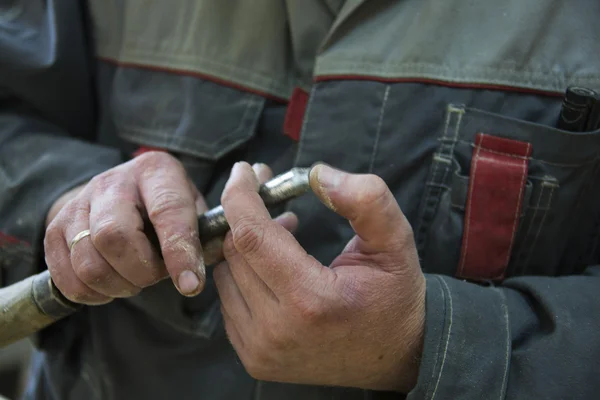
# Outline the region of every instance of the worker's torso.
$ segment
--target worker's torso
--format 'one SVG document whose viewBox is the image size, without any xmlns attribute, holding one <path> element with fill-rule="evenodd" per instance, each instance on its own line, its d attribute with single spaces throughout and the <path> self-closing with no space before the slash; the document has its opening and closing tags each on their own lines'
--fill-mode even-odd
<svg viewBox="0 0 600 400">
<path fill-rule="evenodd" d="M 590 0 L 518 0 L 475 2 L 462 0 L 346 1 L 337 0 L 283 1 L 96 1 L 90 3 L 98 61 L 99 141 L 121 147 L 128 155 L 140 146 L 167 149 L 180 157 L 211 205 L 216 205 L 232 161 L 240 158 L 272 164 L 277 172 L 322 161 L 351 172 L 377 174 L 386 180 L 413 227 L 424 272 L 492 281 L 515 275 L 552 275 L 576 273 L 597 260 L 600 133 L 569 133 L 554 128 L 561 106 L 560 94 L 571 84 L 600 89 L 600 3 Z M 74 337 L 84 332 L 83 339 L 73 342 L 57 337 L 50 347 L 72 342 L 72 354 L 49 355 L 57 398 L 122 399 L 152 398 L 263 399 L 372 398 L 361 392 L 256 382 L 247 376 L 226 339 L 220 319 L 218 299 L 212 284 L 198 299 L 182 299 L 167 281 L 129 301 L 120 301 L 82 313 L 69 332 Z M 313 196 L 307 195 L 286 206 L 299 215 L 300 227 L 296 236 L 306 250 L 327 265 L 354 234 L 348 223 L 327 209 Z M 291 101 L 300 118 L 288 118 L 287 136 L 283 132 L 286 104 L 296 86 L 304 90 Z M 132 358 L 139 360 L 139 369 L 122 368 Z M 481 200 L 489 203 L 489 213 L 482 212 Z"/>
</svg>

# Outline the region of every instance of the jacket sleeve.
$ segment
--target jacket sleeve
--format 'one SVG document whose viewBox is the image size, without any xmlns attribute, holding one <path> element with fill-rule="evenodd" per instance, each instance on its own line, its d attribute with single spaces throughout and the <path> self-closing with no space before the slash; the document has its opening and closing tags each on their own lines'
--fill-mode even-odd
<svg viewBox="0 0 600 400">
<path fill-rule="evenodd" d="M 423 357 L 417 386 L 409 395 L 408 399 L 530 399 L 534 398 L 555 399 L 584 399 L 597 398 L 600 385 L 597 375 L 600 366 L 600 267 L 595 266 L 587 269 L 583 275 L 558 277 L 523 277 L 508 279 L 499 287 L 481 286 L 452 278 L 433 275 L 427 275 L 426 327 Z"/>
<path fill-rule="evenodd" d="M 81 8 L 77 0 L 20 0 L 1 6 L 0 23 L 0 273 L 0 285 L 12 283 L 44 268 L 42 249 L 45 217 L 53 202 L 64 192 L 122 161 L 118 150 L 92 144 L 94 133 L 92 83 Z"/>
</svg>

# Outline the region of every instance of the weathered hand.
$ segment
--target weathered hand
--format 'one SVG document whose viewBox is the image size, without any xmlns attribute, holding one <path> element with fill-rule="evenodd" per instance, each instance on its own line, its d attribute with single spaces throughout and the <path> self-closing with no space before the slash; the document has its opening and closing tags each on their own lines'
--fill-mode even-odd
<svg viewBox="0 0 600 400">
<path fill-rule="evenodd" d="M 86 304 L 102 304 L 118 297 L 128 297 L 137 294 L 141 289 L 170 276 L 180 292 L 186 295 L 195 295 L 202 290 L 205 280 L 205 270 L 202 251 L 198 236 L 197 215 L 207 209 L 202 197 L 188 178 L 183 167 L 174 157 L 162 152 L 150 152 L 94 177 L 88 184 L 66 194 L 51 208 L 47 219 L 49 223 L 44 242 L 46 263 L 56 286 L 66 297 L 75 302 Z M 164 262 L 145 234 L 143 218 L 147 216 L 158 235 Z M 79 232 L 90 229 L 90 236 L 83 238 L 69 252 L 69 243 Z"/>
<path fill-rule="evenodd" d="M 237 163 L 234 168 L 222 197 L 222 204 L 231 229 L 224 242 L 224 254 L 227 261 L 219 264 L 215 272 L 216 283 L 220 294 L 226 329 L 230 339 L 247 371 L 256 379 L 294 383 L 332 385 L 407 392 L 416 384 L 423 334 L 425 306 L 425 280 L 420 268 L 411 227 L 385 183 L 377 176 L 348 174 L 320 164 L 311 170 L 311 186 L 320 199 L 333 210 L 348 219 L 356 234 L 328 269 L 306 253 L 289 231 L 296 223 L 295 217 L 286 214 L 279 222 L 271 220 L 257 192 L 259 183 L 256 175 L 247 163 Z"/>
</svg>

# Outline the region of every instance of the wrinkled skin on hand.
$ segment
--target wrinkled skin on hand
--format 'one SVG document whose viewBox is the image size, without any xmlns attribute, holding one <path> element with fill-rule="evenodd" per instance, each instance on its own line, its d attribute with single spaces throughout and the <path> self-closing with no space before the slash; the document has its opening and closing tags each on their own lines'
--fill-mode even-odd
<svg viewBox="0 0 600 400">
<path fill-rule="evenodd" d="M 311 170 L 311 186 L 323 203 L 349 221 L 356 235 L 328 268 L 306 253 L 291 233 L 298 222 L 293 214 L 285 214 L 276 221 L 272 221 L 258 194 L 259 178 L 247 163 L 238 163 L 234 167 L 222 197 L 222 204 L 231 229 L 224 241 L 225 262 L 219 264 L 214 274 L 221 300 L 226 329 L 231 342 L 248 372 L 257 379 L 292 383 L 334 385 L 382 390 L 394 390 L 406 393 L 415 385 L 421 352 L 425 309 L 425 280 L 420 268 L 411 227 L 384 181 L 373 175 L 351 175 L 320 164 Z"/>
<path fill-rule="evenodd" d="M 59 199 L 50 210 L 47 219 L 48 224 L 44 241 L 46 263 L 56 286 L 67 298 L 75 302 L 92 305 L 107 303 L 114 298 L 134 296 L 145 287 L 152 285 L 165 278 L 170 277 L 180 292 L 187 296 L 197 295 L 203 288 L 205 281 L 205 269 L 202 250 L 198 236 L 197 215 L 207 210 L 203 198 L 188 177 L 182 165 L 171 155 L 161 152 L 149 152 L 96 176 L 90 182 L 67 193 Z M 144 218 L 148 219 L 154 227 L 160 242 L 160 249 L 153 248 L 144 231 Z M 82 239 L 69 252 L 69 243 L 80 231 L 90 229 L 91 235 Z"/>
</svg>

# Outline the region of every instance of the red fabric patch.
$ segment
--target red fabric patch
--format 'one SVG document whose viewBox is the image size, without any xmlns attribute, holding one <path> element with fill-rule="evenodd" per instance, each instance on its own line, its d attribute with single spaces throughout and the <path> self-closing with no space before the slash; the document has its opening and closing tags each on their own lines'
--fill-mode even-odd
<svg viewBox="0 0 600 400">
<path fill-rule="evenodd" d="M 133 157 L 136 157 L 142 154 L 153 151 L 166 151 L 166 150 L 158 148 L 149 147 L 141 146 L 143 147 L 139 147 L 135 152 L 132 153 Z"/>
<path fill-rule="evenodd" d="M 286 112 L 284 124 L 284 133 L 289 137 L 295 141 L 299 141 L 307 105 L 309 96 L 309 94 L 300 88 L 295 88 L 293 92 Z"/>
<path fill-rule="evenodd" d="M 29 243 L 28 243 L 17 238 L 0 231 L 0 248 L 5 247 L 11 246 L 22 245 L 29 246 Z"/>
<path fill-rule="evenodd" d="M 471 164 L 468 198 L 466 203 L 463 240 L 460 260 L 457 276 L 464 279 L 483 280 L 498 280 L 503 279 L 510 257 L 522 207 L 523 197 L 528 171 L 528 162 L 532 151 L 530 143 L 501 138 L 479 133 L 476 138 L 476 144 Z"/>
</svg>

